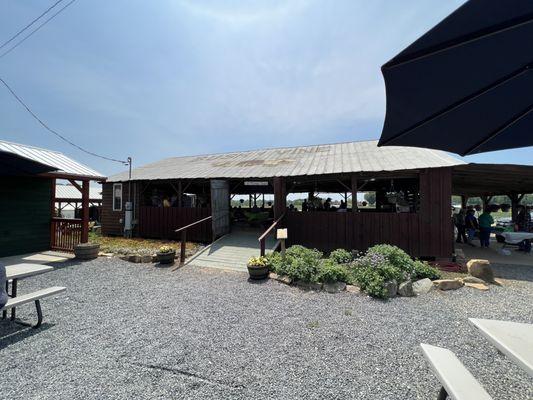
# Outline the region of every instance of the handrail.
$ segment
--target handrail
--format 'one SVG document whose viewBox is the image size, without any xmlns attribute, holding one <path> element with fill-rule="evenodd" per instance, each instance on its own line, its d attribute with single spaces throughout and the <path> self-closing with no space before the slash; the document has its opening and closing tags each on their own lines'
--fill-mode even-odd
<svg viewBox="0 0 533 400">
<path fill-rule="evenodd" d="M 213 218 L 211 217 L 213 216 L 209 216 L 207 217 L 202 219 L 185 226 L 175 230 L 176 233 L 187 229 L 193 226 L 206 221 Z"/>
<path fill-rule="evenodd" d="M 185 226 L 175 230 L 176 233 L 181 231 L 181 237 L 180 242 L 181 240 L 180 253 L 180 266 L 184 264 L 185 260 L 186 244 L 186 235 L 187 229 L 194 226 L 212 219 L 212 215 L 202 219 Z"/>
<path fill-rule="evenodd" d="M 285 217 L 285 213 L 283 213 L 277 220 L 273 222 L 271 226 L 257 239 L 260 243 L 260 255 L 263 256 L 265 255 L 265 243 L 266 237 L 271 231 L 271 230 L 275 228 L 280 221 Z"/>
</svg>

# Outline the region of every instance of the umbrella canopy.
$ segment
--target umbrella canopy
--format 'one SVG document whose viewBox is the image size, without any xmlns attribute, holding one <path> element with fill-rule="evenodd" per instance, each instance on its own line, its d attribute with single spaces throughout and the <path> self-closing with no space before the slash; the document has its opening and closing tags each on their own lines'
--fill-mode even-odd
<svg viewBox="0 0 533 400">
<path fill-rule="evenodd" d="M 470 0 L 382 67 L 387 93 L 387 109 L 385 122 L 379 145 L 394 145 L 424 147 L 448 151 L 464 155 L 533 145 L 533 0 Z"/>
</svg>

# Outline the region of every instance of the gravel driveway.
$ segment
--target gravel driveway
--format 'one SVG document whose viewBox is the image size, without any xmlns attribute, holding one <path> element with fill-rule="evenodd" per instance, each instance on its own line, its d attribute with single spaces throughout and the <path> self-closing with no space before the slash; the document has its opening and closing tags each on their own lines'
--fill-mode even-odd
<svg viewBox="0 0 533 400">
<path fill-rule="evenodd" d="M 429 371 L 417 345 L 422 342 L 451 348 L 495 399 L 533 399 L 533 381 L 485 341 L 467 321 L 468 317 L 496 318 L 533 323 L 533 267 L 498 267 L 498 275 L 510 278 L 504 287 L 492 287 L 488 293 L 466 288 L 451 292 L 435 292 L 416 298 L 398 298 L 385 302 L 350 293 L 336 294 L 305 292 L 273 281 L 257 284 L 248 283 L 246 274 L 188 267 L 175 272 L 145 264 L 131 264 L 115 259 L 100 259 L 81 264 L 71 263 L 53 272 L 21 281 L 19 293 L 51 285 L 67 285 L 67 293 L 43 302 L 45 323 L 39 331 L 0 322 L 0 363 L 2 387 L 0 393 L 2 399 L 323 399 L 431 399 L 437 396 L 439 383 Z M 21 318 L 34 318 L 33 306 L 23 306 L 18 313 Z"/>
</svg>

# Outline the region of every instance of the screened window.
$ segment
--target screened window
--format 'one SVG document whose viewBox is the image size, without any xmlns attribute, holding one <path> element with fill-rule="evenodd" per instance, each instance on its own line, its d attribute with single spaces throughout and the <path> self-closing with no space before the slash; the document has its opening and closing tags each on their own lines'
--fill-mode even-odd
<svg viewBox="0 0 533 400">
<path fill-rule="evenodd" d="M 122 184 L 120 183 L 116 183 L 114 184 L 113 185 L 113 211 L 121 211 L 122 209 Z"/>
</svg>

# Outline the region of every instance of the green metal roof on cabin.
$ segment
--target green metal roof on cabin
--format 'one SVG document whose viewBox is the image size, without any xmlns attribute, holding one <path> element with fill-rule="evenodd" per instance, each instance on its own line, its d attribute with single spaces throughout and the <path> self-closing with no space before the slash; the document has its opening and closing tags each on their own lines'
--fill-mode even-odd
<svg viewBox="0 0 533 400">
<path fill-rule="evenodd" d="M 393 171 L 426 168 L 448 167 L 465 164 L 464 162 L 442 151 L 410 147 L 377 147 L 377 141 L 354 142 L 297 147 L 277 148 L 217 154 L 169 158 L 136 168 L 132 172 L 132 180 L 237 178 L 267 178 L 279 176 L 285 177 L 364 172 Z M 128 181 L 128 173 L 124 172 L 110 177 L 107 182 Z"/>
</svg>

